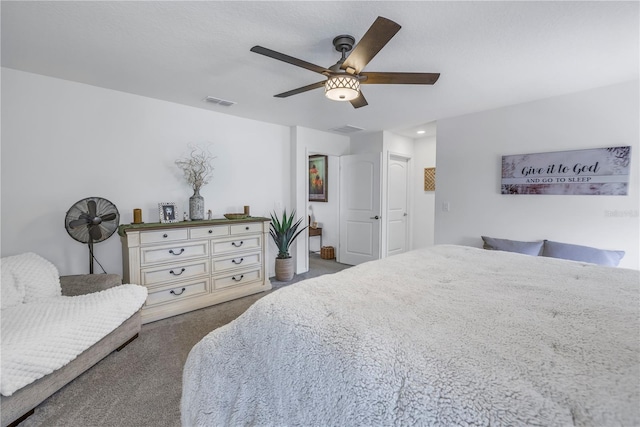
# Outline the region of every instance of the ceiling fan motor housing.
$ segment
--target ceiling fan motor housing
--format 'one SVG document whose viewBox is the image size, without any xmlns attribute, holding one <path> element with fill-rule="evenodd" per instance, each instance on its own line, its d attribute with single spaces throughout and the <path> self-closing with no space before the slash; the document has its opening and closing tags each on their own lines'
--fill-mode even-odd
<svg viewBox="0 0 640 427">
<path fill-rule="evenodd" d="M 355 43 L 355 37 L 348 35 L 339 35 L 333 39 L 333 44 L 335 48 L 338 52 L 347 52 L 351 51 Z"/>
</svg>

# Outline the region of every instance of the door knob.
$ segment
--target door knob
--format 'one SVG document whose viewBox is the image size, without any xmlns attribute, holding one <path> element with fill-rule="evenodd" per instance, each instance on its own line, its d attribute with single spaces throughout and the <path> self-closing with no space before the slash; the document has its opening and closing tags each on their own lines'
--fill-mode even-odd
<svg viewBox="0 0 640 427">
<path fill-rule="evenodd" d="M 376 219 L 377 220 L 381 218 L 377 215 L 373 217 L 370 217 L 370 219 Z"/>
</svg>

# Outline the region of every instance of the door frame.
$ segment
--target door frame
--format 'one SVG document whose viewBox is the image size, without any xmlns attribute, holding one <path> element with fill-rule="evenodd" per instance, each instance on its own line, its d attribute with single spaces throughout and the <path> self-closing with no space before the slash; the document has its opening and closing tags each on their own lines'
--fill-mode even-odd
<svg viewBox="0 0 640 427">
<path fill-rule="evenodd" d="M 413 158 L 405 153 L 391 151 L 387 151 L 387 155 L 385 157 L 385 161 L 383 177 L 384 181 L 382 199 L 383 212 L 381 249 L 382 257 L 388 257 L 388 238 L 389 202 L 388 198 L 389 190 L 389 174 L 390 160 L 394 159 L 399 160 L 406 160 L 407 164 L 406 188 L 407 194 L 407 212 L 408 216 L 406 228 L 406 239 L 407 251 L 413 249 L 413 237 L 412 233 L 413 227 L 413 172 Z"/>
<path fill-rule="evenodd" d="M 340 157 L 340 173 L 339 184 L 341 191 L 339 209 L 339 232 L 337 261 L 345 264 L 344 253 L 345 250 L 344 241 L 347 235 L 347 231 L 344 226 L 344 221 L 346 217 L 345 207 L 343 203 L 343 198 L 345 190 L 343 187 L 344 167 L 343 162 L 346 157 L 367 156 L 372 156 L 376 158 L 376 168 L 379 175 L 377 186 L 377 211 L 370 214 L 376 215 L 377 231 L 376 235 L 378 240 L 376 254 L 374 259 L 380 259 L 384 257 L 383 247 L 382 244 L 384 240 L 383 228 L 384 226 L 384 209 L 383 198 L 384 188 L 383 184 L 384 164 L 385 161 L 382 153 L 373 152 L 346 154 Z M 378 215 L 381 217 L 379 220 Z"/>
</svg>

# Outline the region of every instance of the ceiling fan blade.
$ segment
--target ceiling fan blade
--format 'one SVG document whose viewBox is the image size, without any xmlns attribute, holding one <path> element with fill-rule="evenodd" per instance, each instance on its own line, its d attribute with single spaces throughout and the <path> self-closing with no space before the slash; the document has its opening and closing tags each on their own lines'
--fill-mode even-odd
<svg viewBox="0 0 640 427">
<path fill-rule="evenodd" d="M 88 200 L 87 203 L 89 215 L 92 217 L 95 217 L 96 215 L 97 208 L 96 206 L 96 202 L 93 200 Z"/>
<path fill-rule="evenodd" d="M 89 224 L 91 222 L 87 219 L 84 219 L 80 218 L 76 220 L 74 220 L 69 222 L 69 227 L 73 229 L 81 226 Z"/>
<path fill-rule="evenodd" d="M 288 55 L 277 52 L 270 49 L 259 46 L 255 46 L 250 49 L 253 52 L 267 56 L 299 67 L 322 74 L 331 72 L 325 68 L 302 60 L 292 57 Z"/>
<path fill-rule="evenodd" d="M 357 98 L 356 98 L 350 101 L 351 105 L 355 108 L 359 108 L 368 105 L 368 103 L 365 98 L 361 91 L 359 95 Z"/>
<path fill-rule="evenodd" d="M 400 30 L 401 26 L 393 21 L 383 17 L 378 17 L 349 55 L 341 66 L 341 69 L 351 72 L 350 69 L 353 69 L 355 74 L 359 74 L 364 68 L 374 57 L 391 39 L 396 33 Z"/>
<path fill-rule="evenodd" d="M 102 237 L 102 233 L 99 226 L 97 225 L 90 225 L 89 228 L 89 234 L 94 241 L 99 241 Z"/>
<path fill-rule="evenodd" d="M 111 221 L 115 219 L 117 215 L 114 213 L 108 213 L 110 214 L 106 214 L 102 216 L 101 217 L 102 221 Z"/>
<path fill-rule="evenodd" d="M 326 81 L 327 80 L 315 83 L 302 87 L 295 89 L 282 93 L 273 96 L 280 98 L 283 98 L 291 96 L 297 94 L 301 93 L 318 88 L 323 87 Z"/>
<path fill-rule="evenodd" d="M 360 81 L 361 84 L 421 84 L 432 85 L 437 81 L 440 75 L 439 73 L 413 73 L 391 72 L 365 72 L 359 75 L 366 78 Z"/>
</svg>

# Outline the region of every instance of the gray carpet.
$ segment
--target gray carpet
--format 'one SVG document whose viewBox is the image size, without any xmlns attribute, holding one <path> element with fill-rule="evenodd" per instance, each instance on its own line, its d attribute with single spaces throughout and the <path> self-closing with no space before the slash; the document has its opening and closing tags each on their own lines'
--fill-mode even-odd
<svg viewBox="0 0 640 427">
<path fill-rule="evenodd" d="M 182 370 L 190 349 L 209 332 L 231 321 L 241 314 L 253 303 L 268 293 L 301 280 L 341 270 L 350 266 L 323 259 L 313 253 L 310 257 L 310 272 L 296 276 L 291 282 L 278 282 L 272 277 L 273 290 L 239 299 L 144 325 L 138 338 L 122 350 L 111 354 L 37 407 L 34 414 L 21 423 L 20 427 L 43 426 L 87 427 L 94 426 L 155 426 L 180 426 L 180 407 Z"/>
</svg>

